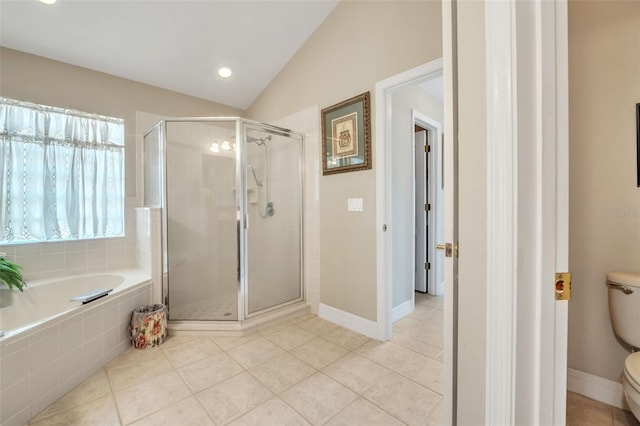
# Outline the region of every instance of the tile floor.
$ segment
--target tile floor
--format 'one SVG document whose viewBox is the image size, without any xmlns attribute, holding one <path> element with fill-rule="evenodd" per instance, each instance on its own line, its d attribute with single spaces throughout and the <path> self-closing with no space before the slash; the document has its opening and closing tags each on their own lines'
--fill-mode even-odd
<svg viewBox="0 0 640 426">
<path fill-rule="evenodd" d="M 394 339 L 389 342 L 378 342 L 309 314 L 244 337 L 170 337 L 159 347 L 146 350 L 129 350 L 31 420 L 29 425 L 228 425 L 384 425 L 442 425 L 441 403 L 443 366 L 442 299 L 417 293 L 415 312 L 394 324 Z"/>
<path fill-rule="evenodd" d="M 416 308 L 413 313 L 394 324 L 394 336 L 391 342 L 381 343 L 310 315 L 276 325 L 249 336 L 209 338 L 195 337 L 171 337 L 159 347 L 142 351 L 131 349 L 32 419 L 29 425 L 194 425 L 346 425 L 442 425 L 441 401 L 442 389 L 442 299 L 416 293 Z M 569 391 L 567 399 L 567 426 L 596 426 L 640 425 L 631 413 Z"/>
<path fill-rule="evenodd" d="M 635 426 L 640 424 L 629 411 L 622 410 L 616 407 L 613 407 L 604 403 L 590 399 L 577 393 L 568 392 L 567 397 L 567 426 Z"/>
</svg>

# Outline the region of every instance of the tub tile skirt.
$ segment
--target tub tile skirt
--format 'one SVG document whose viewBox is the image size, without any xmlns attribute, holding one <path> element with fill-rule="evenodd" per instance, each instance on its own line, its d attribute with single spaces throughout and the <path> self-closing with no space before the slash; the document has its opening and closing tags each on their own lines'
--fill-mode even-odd
<svg viewBox="0 0 640 426">
<path fill-rule="evenodd" d="M 150 305 L 152 284 L 149 280 L 132 286 L 124 290 L 52 318 L 25 331 L 0 338 L 0 426 L 26 425 L 30 419 L 123 353 L 131 346 L 129 328 L 132 312 L 136 306 Z"/>
</svg>

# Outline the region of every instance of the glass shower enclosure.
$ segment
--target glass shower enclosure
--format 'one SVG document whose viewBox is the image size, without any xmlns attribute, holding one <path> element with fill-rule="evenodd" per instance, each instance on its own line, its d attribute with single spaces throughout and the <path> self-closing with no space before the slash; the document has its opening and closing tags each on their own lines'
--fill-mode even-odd
<svg viewBox="0 0 640 426">
<path fill-rule="evenodd" d="M 169 309 L 169 319 L 173 321 L 239 321 L 303 300 L 302 183 L 302 135 L 285 129 L 240 118 L 178 118 L 159 121 L 144 137 L 144 183 L 145 207 L 162 207 L 163 283 L 163 298 Z"/>
</svg>

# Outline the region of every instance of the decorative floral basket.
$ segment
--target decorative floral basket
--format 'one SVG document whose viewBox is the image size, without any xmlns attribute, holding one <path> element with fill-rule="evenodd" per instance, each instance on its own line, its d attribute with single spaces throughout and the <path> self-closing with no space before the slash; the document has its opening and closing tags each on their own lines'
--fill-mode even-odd
<svg viewBox="0 0 640 426">
<path fill-rule="evenodd" d="M 133 346 L 138 349 L 145 349 L 159 345 L 165 340 L 167 333 L 167 306 L 160 304 L 141 306 L 134 309 L 129 328 L 130 335 Z"/>
</svg>

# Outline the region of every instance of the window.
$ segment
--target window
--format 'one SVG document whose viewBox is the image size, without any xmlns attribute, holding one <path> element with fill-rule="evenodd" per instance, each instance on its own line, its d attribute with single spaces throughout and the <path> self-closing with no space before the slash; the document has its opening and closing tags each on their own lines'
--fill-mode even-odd
<svg viewBox="0 0 640 426">
<path fill-rule="evenodd" d="M 0 244 L 114 237 L 124 235 L 124 121 L 120 119 L 22 102 L 0 97 Z"/>
</svg>

